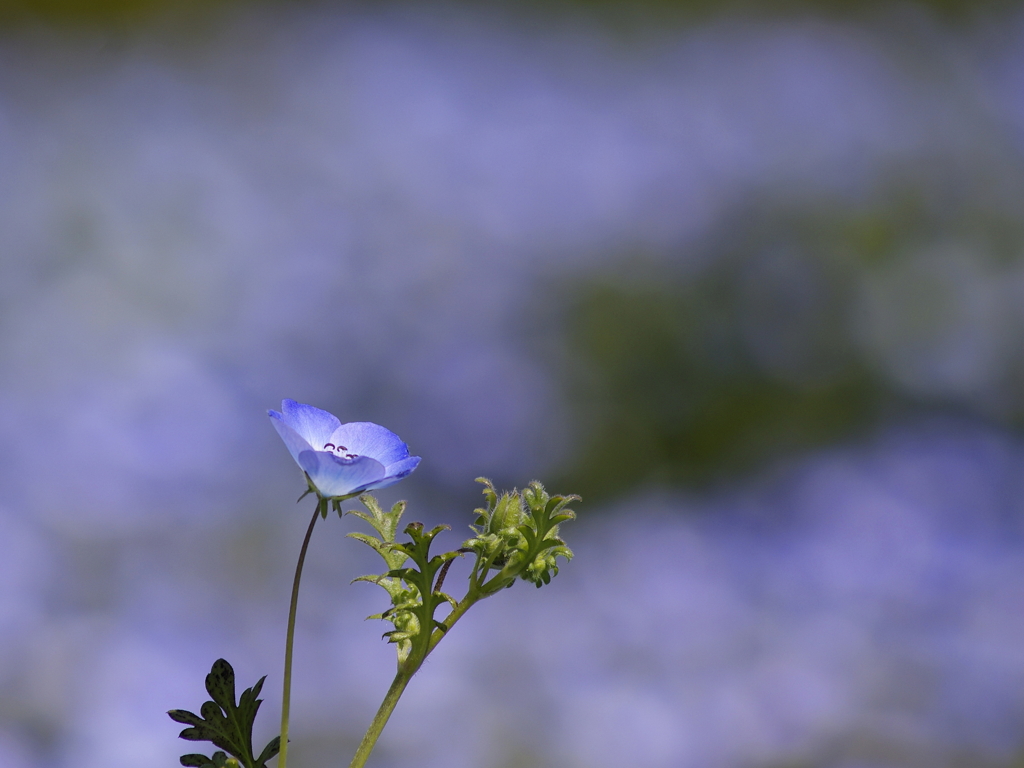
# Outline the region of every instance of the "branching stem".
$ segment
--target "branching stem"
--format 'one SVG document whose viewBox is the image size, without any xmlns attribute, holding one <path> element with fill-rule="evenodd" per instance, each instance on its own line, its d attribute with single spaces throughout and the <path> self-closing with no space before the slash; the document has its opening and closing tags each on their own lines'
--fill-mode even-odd
<svg viewBox="0 0 1024 768">
<path fill-rule="evenodd" d="M 413 651 L 400 668 L 382 703 L 362 740 L 349 768 L 363 768 L 379 737 L 412 676 L 418 671 L 425 659 L 445 634 L 472 605 L 480 599 L 479 594 L 470 593 L 452 611 L 443 623 L 447 629 L 443 631 L 437 628 L 426 641 L 426 646 Z"/>
</svg>

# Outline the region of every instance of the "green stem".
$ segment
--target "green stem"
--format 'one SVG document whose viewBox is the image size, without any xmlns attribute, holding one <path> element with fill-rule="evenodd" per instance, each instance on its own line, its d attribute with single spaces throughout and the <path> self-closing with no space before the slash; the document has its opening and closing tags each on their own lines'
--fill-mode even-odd
<svg viewBox="0 0 1024 768">
<path fill-rule="evenodd" d="M 426 649 L 424 653 L 424 659 L 429 655 L 440 641 L 473 604 L 482 598 L 478 593 L 471 589 L 469 593 L 460 601 L 443 622 L 446 630 L 437 629 L 433 632 L 430 638 Z"/>
<path fill-rule="evenodd" d="M 419 651 L 415 650 L 400 668 L 382 703 L 362 740 L 349 768 L 363 768 L 379 737 L 397 704 L 409 681 L 440 640 L 472 605 L 481 598 L 472 590 L 452 611 L 445 620 L 446 631 L 435 630 L 426 642 L 426 647 L 420 646 Z"/>
<path fill-rule="evenodd" d="M 354 757 L 350 764 L 349 768 L 363 768 L 378 739 L 404 690 L 415 671 L 408 671 L 400 669 L 396 675 L 382 703 L 364 736 Z"/>
<path fill-rule="evenodd" d="M 294 577 L 287 628 L 286 640 L 282 705 L 282 715 L 280 741 L 280 749 L 277 768 L 286 768 L 288 741 L 288 733 L 290 709 L 290 695 L 292 671 L 293 642 L 299 589 L 303 565 L 311 535 L 317 519 L 326 508 L 326 500 L 320 499 L 305 535 L 300 552 Z"/>
</svg>

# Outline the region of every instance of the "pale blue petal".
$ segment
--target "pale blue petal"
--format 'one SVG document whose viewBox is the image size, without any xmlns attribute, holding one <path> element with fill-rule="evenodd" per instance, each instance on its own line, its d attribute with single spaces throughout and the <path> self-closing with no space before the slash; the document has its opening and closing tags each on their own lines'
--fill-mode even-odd
<svg viewBox="0 0 1024 768">
<path fill-rule="evenodd" d="M 385 470 L 385 477 L 367 486 L 361 490 L 375 490 L 389 486 L 397 482 L 407 476 L 417 467 L 421 460 L 417 455 L 416 457 L 409 457 L 389 466 Z"/>
<path fill-rule="evenodd" d="M 342 459 L 328 452 L 306 450 L 298 456 L 298 463 L 309 476 L 322 497 L 336 497 L 350 495 L 383 478 L 385 472 L 382 464 L 370 457 L 363 456 L 350 460 Z"/>
<path fill-rule="evenodd" d="M 372 457 L 385 466 L 390 465 L 409 457 L 408 446 L 395 434 L 382 426 L 368 422 L 353 422 L 338 426 L 330 436 L 329 441 L 346 453 Z"/>
<path fill-rule="evenodd" d="M 385 475 L 389 477 L 393 476 L 400 479 L 406 476 L 416 469 L 421 460 L 419 456 L 411 456 L 395 463 L 385 466 Z"/>
<path fill-rule="evenodd" d="M 340 420 L 328 412 L 309 405 L 299 403 L 293 400 L 285 399 L 282 403 L 282 418 L 299 436 L 306 440 L 314 450 L 322 450 L 325 444 L 330 441 L 331 434 L 340 427 Z"/>
<path fill-rule="evenodd" d="M 299 461 L 299 455 L 303 452 L 312 450 L 312 446 L 290 426 L 288 425 L 281 413 L 271 410 L 268 413 L 272 420 L 273 425 L 281 437 L 296 463 Z"/>
</svg>

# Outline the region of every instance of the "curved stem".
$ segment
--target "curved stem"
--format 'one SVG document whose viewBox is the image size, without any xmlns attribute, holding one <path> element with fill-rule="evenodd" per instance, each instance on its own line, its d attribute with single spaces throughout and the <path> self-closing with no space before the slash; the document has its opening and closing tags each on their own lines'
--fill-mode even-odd
<svg viewBox="0 0 1024 768">
<path fill-rule="evenodd" d="M 468 610 L 471 606 L 481 599 L 480 595 L 471 590 L 457 605 L 445 619 L 443 622 L 445 630 L 435 629 L 429 639 L 427 647 L 424 654 L 424 659 L 429 655 L 440 641 L 455 624 Z"/>
<path fill-rule="evenodd" d="M 415 671 L 409 672 L 399 669 L 397 674 L 374 718 L 364 736 L 354 757 L 350 764 L 349 768 L 363 768 L 369 756 L 404 690 Z"/>
<path fill-rule="evenodd" d="M 286 768 L 288 741 L 288 733 L 290 709 L 290 694 L 292 670 L 293 643 L 299 588 L 304 561 L 312 532 L 318 517 L 326 510 L 326 500 L 320 499 L 309 525 L 303 541 L 296 567 L 293 583 L 287 629 L 286 640 L 282 705 L 282 715 L 280 741 L 280 750 L 277 764 L 278 768 Z"/>
</svg>

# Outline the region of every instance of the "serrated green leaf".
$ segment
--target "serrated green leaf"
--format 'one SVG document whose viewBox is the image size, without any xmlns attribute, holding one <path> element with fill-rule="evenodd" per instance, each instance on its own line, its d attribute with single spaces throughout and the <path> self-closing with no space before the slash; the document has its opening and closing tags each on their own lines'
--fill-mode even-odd
<svg viewBox="0 0 1024 768">
<path fill-rule="evenodd" d="M 215 729 L 210 727 L 204 723 L 204 724 L 184 729 L 179 734 L 179 738 L 191 741 L 210 741 L 216 743 L 216 740 L 220 738 L 221 733 L 219 729 Z M 218 742 L 216 746 L 222 746 Z"/>
<path fill-rule="evenodd" d="M 218 659 L 214 663 L 210 673 L 206 677 L 206 688 L 213 701 L 226 711 L 235 707 L 235 678 L 233 669 L 230 664 L 223 659 Z"/>
<path fill-rule="evenodd" d="M 239 701 L 238 710 L 243 716 L 243 720 L 252 721 L 262 701 L 257 698 L 262 689 L 266 676 L 262 676 L 254 686 L 245 690 L 241 696 Z"/>
<path fill-rule="evenodd" d="M 188 768 L 202 768 L 213 765 L 211 758 L 205 756 L 205 755 L 193 753 L 181 756 L 179 760 L 180 764 Z"/>
<path fill-rule="evenodd" d="M 393 542 L 397 531 L 400 519 L 405 509 L 405 501 L 399 501 L 393 506 L 390 512 L 385 513 L 375 498 L 369 494 L 363 494 L 359 499 L 369 511 L 369 515 L 356 511 L 351 512 L 370 524 L 379 535 L 381 540 L 386 543 Z"/>
<path fill-rule="evenodd" d="M 366 493 L 368 494 L 363 494 L 359 497 L 360 501 L 372 514 L 375 519 L 380 520 L 384 519 L 385 515 L 379 503 L 373 495 Z"/>
<path fill-rule="evenodd" d="M 358 510 L 351 510 L 348 514 L 358 517 L 362 519 L 368 523 L 377 531 L 377 522 L 375 518 L 365 513 Z"/>
<path fill-rule="evenodd" d="M 222 713 L 221 709 L 214 701 L 207 701 L 201 706 L 200 713 L 209 726 L 217 728 L 222 728 L 227 720 Z"/>
<path fill-rule="evenodd" d="M 359 532 L 349 532 L 347 537 L 357 540 L 371 547 L 376 551 L 380 552 L 383 546 L 383 542 L 379 539 L 371 535 Z M 352 513 L 356 515 L 360 513 Z"/>
<path fill-rule="evenodd" d="M 206 687 L 213 700 L 205 702 L 200 709 L 200 716 L 186 710 L 172 710 L 167 714 L 174 720 L 191 726 L 180 733 L 181 738 L 192 741 L 209 741 L 232 755 L 230 759 L 225 752 L 217 752 L 210 758 L 194 754 L 186 755 L 190 768 L 204 768 L 208 765 L 218 766 L 240 766 L 244 768 L 265 768 L 253 761 L 252 736 L 253 722 L 262 702 L 258 697 L 266 677 L 261 678 L 255 685 L 244 690 L 238 703 L 235 702 L 235 678 L 233 669 L 225 660 L 219 659 L 213 666 L 206 678 Z M 200 758 L 207 762 L 194 766 L 193 762 Z"/>
<path fill-rule="evenodd" d="M 381 553 L 389 569 L 400 568 L 408 559 L 408 555 L 403 551 L 397 548 L 393 545 L 388 545 L 386 554 L 385 551 Z"/>
<path fill-rule="evenodd" d="M 255 685 L 245 690 L 240 698 L 237 714 L 237 726 L 244 741 L 243 746 L 246 750 L 246 754 L 251 756 L 253 751 L 252 744 L 252 731 L 254 722 L 263 701 L 257 697 L 265 680 L 265 676 L 259 679 Z"/>
<path fill-rule="evenodd" d="M 280 737 L 276 736 L 268 743 L 264 749 L 256 759 L 257 768 L 264 768 L 266 761 L 277 755 L 280 751 Z"/>
<path fill-rule="evenodd" d="M 180 723 L 188 725 L 200 725 L 204 723 L 203 719 L 193 713 L 186 710 L 181 710 L 175 709 L 167 712 L 168 716 L 173 720 Z"/>
<path fill-rule="evenodd" d="M 367 574 L 367 575 L 360 576 L 352 579 L 350 583 L 354 583 L 359 581 L 363 581 L 380 585 L 382 581 L 386 578 L 386 575 Z"/>
</svg>

